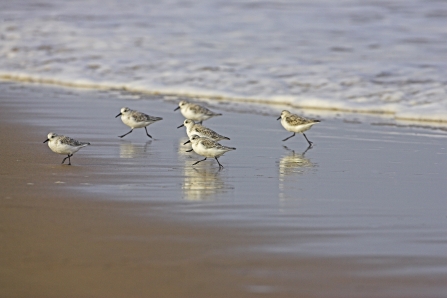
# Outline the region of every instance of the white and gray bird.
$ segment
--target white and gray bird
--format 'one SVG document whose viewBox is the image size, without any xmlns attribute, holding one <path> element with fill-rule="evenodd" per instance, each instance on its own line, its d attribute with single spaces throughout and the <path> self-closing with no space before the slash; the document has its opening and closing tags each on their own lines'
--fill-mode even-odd
<svg viewBox="0 0 447 298">
<path fill-rule="evenodd" d="M 284 128 L 288 131 L 293 132 L 293 135 L 283 140 L 283 142 L 296 135 L 294 133 L 302 133 L 311 148 L 312 144 L 311 140 L 310 142 L 304 132 L 308 130 L 315 124 L 320 122 L 320 120 L 314 120 L 303 117 L 293 114 L 286 110 L 283 110 L 280 116 L 277 120 L 281 119 L 281 123 Z"/>
<path fill-rule="evenodd" d="M 148 137 L 153 138 L 149 134 L 147 130 L 147 126 L 155 122 L 163 119 L 164 118 L 151 116 L 135 110 L 131 110 L 131 109 L 127 107 L 123 107 L 120 112 L 115 118 L 120 116 L 123 123 L 132 128 L 129 132 L 118 137 L 122 138 L 127 135 L 131 133 L 135 128 L 140 128 L 144 127 L 146 131 Z"/>
<path fill-rule="evenodd" d="M 203 160 L 196 161 L 193 165 L 195 165 L 209 158 L 215 158 L 219 165 L 219 168 L 223 168 L 218 159 L 221 156 L 225 153 L 229 151 L 236 150 L 236 148 L 224 146 L 215 141 L 205 137 L 200 137 L 197 135 L 193 135 L 191 139 L 192 149 L 188 150 L 187 152 L 194 150 L 194 152 L 205 157 Z"/>
<path fill-rule="evenodd" d="M 199 122 L 201 125 L 203 121 L 204 121 L 212 117 L 219 116 L 223 114 L 213 112 L 210 110 L 200 105 L 195 104 L 187 102 L 188 101 L 180 101 L 178 106 L 174 111 L 180 109 L 183 116 L 187 119 L 188 119 Z"/>
<path fill-rule="evenodd" d="M 47 139 L 43 143 L 48 142 L 48 146 L 53 152 L 64 155 L 68 155 L 62 160 L 62 165 L 68 157 L 69 160 L 69 165 L 71 165 L 70 157 L 82 148 L 91 144 L 87 142 L 81 142 L 66 136 L 60 135 L 51 132 L 47 135 Z"/>
<path fill-rule="evenodd" d="M 211 139 L 215 141 L 224 140 L 230 140 L 230 138 L 223 136 L 208 128 L 189 119 L 185 119 L 183 124 L 177 127 L 178 128 L 185 126 L 186 128 L 186 132 L 188 136 L 189 139 L 191 139 L 193 135 L 197 135 L 200 137 L 206 137 Z M 190 142 L 190 140 L 186 142 L 185 141 L 184 145 Z"/>
</svg>

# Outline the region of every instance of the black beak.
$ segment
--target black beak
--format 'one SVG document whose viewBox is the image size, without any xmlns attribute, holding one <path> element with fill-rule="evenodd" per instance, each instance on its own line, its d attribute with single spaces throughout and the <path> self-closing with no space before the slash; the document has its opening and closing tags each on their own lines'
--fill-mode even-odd
<svg viewBox="0 0 447 298">
<path fill-rule="evenodd" d="M 120 113 L 114 118 L 116 118 L 122 115 L 122 113 Z"/>
<path fill-rule="evenodd" d="M 173 110 L 176 111 L 181 108 L 179 107 L 181 106 L 178 106 L 178 107 Z"/>
<path fill-rule="evenodd" d="M 47 139 L 42 143 L 45 143 L 49 141 L 49 139 Z"/>
<path fill-rule="evenodd" d="M 184 124 L 181 124 L 181 125 L 177 127 L 177 129 L 184 126 Z"/>
<path fill-rule="evenodd" d="M 281 116 L 276 119 L 278 120 L 282 119 L 281 118 Z"/>
</svg>

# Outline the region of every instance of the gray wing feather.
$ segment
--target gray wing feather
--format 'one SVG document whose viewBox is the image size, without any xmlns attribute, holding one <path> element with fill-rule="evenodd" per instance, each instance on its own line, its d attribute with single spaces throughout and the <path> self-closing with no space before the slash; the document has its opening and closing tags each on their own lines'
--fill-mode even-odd
<svg viewBox="0 0 447 298">
<path fill-rule="evenodd" d="M 90 145 L 90 143 L 86 142 L 81 142 L 66 136 L 64 136 L 59 139 L 59 141 L 62 145 L 63 144 L 76 147 L 86 145 Z"/>
<path fill-rule="evenodd" d="M 296 126 L 297 125 L 301 125 L 306 124 L 320 122 L 317 120 L 313 120 L 298 116 L 299 115 L 291 115 L 287 117 L 286 116 L 286 121 L 288 124 Z"/>
<path fill-rule="evenodd" d="M 208 109 L 202 106 L 193 104 L 195 105 L 190 105 L 190 109 L 194 112 L 198 114 L 213 115 L 222 115 L 220 114 L 215 113 Z"/>
<path fill-rule="evenodd" d="M 196 124 L 194 128 L 197 132 L 210 138 L 216 140 L 221 139 L 225 139 L 229 140 L 230 139 L 226 137 L 219 134 L 214 131 L 199 124 Z"/>
<path fill-rule="evenodd" d="M 227 150 L 227 151 L 231 150 L 235 150 L 236 148 L 224 146 L 210 139 L 207 139 L 205 138 L 201 141 L 203 146 L 208 149 L 213 148 L 219 149 L 222 150 Z"/>
<path fill-rule="evenodd" d="M 153 122 L 158 121 L 163 119 L 160 117 L 156 117 L 145 114 L 141 112 L 135 111 L 132 112 L 132 117 L 134 117 L 135 121 L 140 122 Z"/>
</svg>

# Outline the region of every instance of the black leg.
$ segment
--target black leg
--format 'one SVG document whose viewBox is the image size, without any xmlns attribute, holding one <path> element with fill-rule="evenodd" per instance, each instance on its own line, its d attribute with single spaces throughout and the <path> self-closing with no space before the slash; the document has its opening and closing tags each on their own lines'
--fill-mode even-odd
<svg viewBox="0 0 447 298">
<path fill-rule="evenodd" d="M 127 135 L 131 133 L 132 133 L 133 129 L 132 128 L 129 132 L 123 135 L 119 136 L 118 137 L 122 138 Z"/>
<path fill-rule="evenodd" d="M 194 150 L 192 149 L 188 150 L 185 152 L 190 152 Z"/>
<path fill-rule="evenodd" d="M 202 122 L 204 121 L 199 121 L 201 122 L 197 122 L 202 125 Z"/>
<path fill-rule="evenodd" d="M 207 158 L 206 157 L 202 160 L 200 160 L 194 163 L 193 165 L 195 165 L 201 162 L 206 160 Z"/>
<path fill-rule="evenodd" d="M 74 155 L 70 154 L 72 155 L 68 154 L 67 157 L 64 158 L 61 164 L 65 164 L 64 163 L 67 158 L 69 159 L 69 164 L 67 165 L 71 165 L 71 162 L 70 157 Z"/>
<path fill-rule="evenodd" d="M 147 127 L 145 127 L 146 132 L 147 136 L 150 136 L 148 137 L 152 138 L 152 136 L 148 134 Z"/>
<path fill-rule="evenodd" d="M 215 158 L 219 165 L 219 168 L 223 168 L 222 164 L 220 163 L 217 157 L 215 157 Z"/>
<path fill-rule="evenodd" d="M 289 137 L 288 137 L 281 141 L 285 141 L 289 139 L 290 139 L 290 138 L 295 136 L 295 133 L 293 133 L 293 135 Z"/>
<path fill-rule="evenodd" d="M 61 164 L 65 164 L 64 163 L 67 158 L 69 158 L 70 155 L 66 155 L 68 156 L 64 158 Z"/>
<path fill-rule="evenodd" d="M 183 143 L 183 145 L 185 145 L 191 142 L 190 141 L 189 139 L 187 142 Z"/>
<path fill-rule="evenodd" d="M 312 147 L 313 146 L 313 142 L 309 141 L 306 135 L 303 133 L 303 135 L 307 141 L 309 145 L 309 147 Z"/>
</svg>

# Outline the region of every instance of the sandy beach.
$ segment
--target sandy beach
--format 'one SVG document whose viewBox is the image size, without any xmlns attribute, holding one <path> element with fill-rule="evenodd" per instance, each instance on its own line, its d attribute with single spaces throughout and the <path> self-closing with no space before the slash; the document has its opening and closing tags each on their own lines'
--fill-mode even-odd
<svg viewBox="0 0 447 298">
<path fill-rule="evenodd" d="M 210 160 L 191 166 L 202 157 L 186 152 L 190 147 L 182 145 L 187 139 L 184 128 L 176 129 L 183 121 L 181 114 L 173 111 L 180 99 L 167 96 L 133 94 L 120 91 L 100 91 L 0 82 L 1 127 L 0 254 L 0 297 L 355 297 L 445 297 L 447 290 L 447 211 L 445 201 L 447 194 L 447 136 L 444 126 L 430 127 L 423 123 L 397 123 L 381 116 L 324 113 L 320 111 L 302 111 L 308 116 L 323 120 L 306 134 L 316 145 L 306 152 L 307 142 L 300 134 L 284 143 L 282 139 L 290 135 L 276 120 L 283 106 L 273 106 L 252 114 L 248 105 L 236 110 L 218 102 L 208 103 L 211 109 L 224 114 L 204 123 L 232 140 L 221 143 L 238 149 L 219 158 L 225 169 L 219 171 L 216 161 Z M 61 165 L 63 157 L 52 152 L 43 142 L 50 131 L 93 143 L 74 155 L 71 166 Z M 124 105 L 164 119 L 147 128 L 155 140 L 150 140 L 141 128 L 122 139 L 116 137 L 130 130 L 115 116 Z"/>
</svg>

